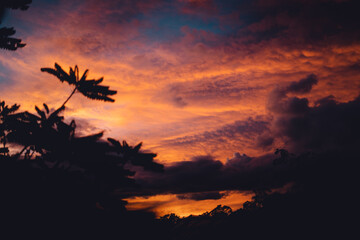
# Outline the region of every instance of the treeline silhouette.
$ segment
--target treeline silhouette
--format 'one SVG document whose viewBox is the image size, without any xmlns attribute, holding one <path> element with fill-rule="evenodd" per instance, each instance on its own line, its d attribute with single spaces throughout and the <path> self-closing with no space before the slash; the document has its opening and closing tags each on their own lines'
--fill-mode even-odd
<svg viewBox="0 0 360 240">
<path fill-rule="evenodd" d="M 241 209 L 234 211 L 229 207 L 219 205 L 211 211 L 197 216 L 180 217 L 173 213 L 164 216 L 159 219 L 166 227 L 166 239 L 279 239 L 350 239 L 358 234 L 355 220 L 358 213 L 358 194 L 357 185 L 359 179 L 356 166 L 358 159 L 354 153 L 347 153 L 340 151 L 331 151 L 319 154 L 311 153 L 304 153 L 297 156 L 290 154 L 285 149 L 280 149 L 283 155 L 274 159 L 274 164 L 280 167 L 285 164 L 298 164 L 300 173 L 291 184 L 290 188 L 276 191 L 269 189 L 255 189 L 253 199 L 244 203 Z"/>
<path fill-rule="evenodd" d="M 234 211 L 229 207 L 220 205 L 208 212 L 198 215 L 191 215 L 187 217 L 180 217 L 173 213 L 165 215 L 154 221 L 148 221 L 156 231 L 156 235 L 148 235 L 152 238 L 163 239 L 246 239 L 326 239 L 330 238 L 345 239 L 350 239 L 358 233 L 355 220 L 357 213 L 356 193 L 348 191 L 357 184 L 348 182 L 349 186 L 342 186 L 341 193 L 336 192 L 339 186 L 336 182 L 338 178 L 330 175 L 334 171 L 316 176 L 304 176 L 304 181 L 296 182 L 290 190 L 282 192 L 273 191 L 264 189 L 260 190 L 254 190 L 255 195 L 252 200 L 244 203 L 241 209 Z M 325 161 L 336 159 L 329 154 L 318 157 Z M 342 183 L 351 179 L 347 176 Z M 329 167 L 325 167 L 325 171 L 330 171 Z M 342 195 L 343 191 L 347 193 L 346 197 Z"/>
</svg>

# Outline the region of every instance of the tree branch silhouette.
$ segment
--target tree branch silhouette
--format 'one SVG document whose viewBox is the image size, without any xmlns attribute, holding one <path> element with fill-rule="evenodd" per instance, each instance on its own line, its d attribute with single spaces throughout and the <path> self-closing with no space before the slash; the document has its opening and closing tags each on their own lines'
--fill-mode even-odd
<svg viewBox="0 0 360 240">
<path fill-rule="evenodd" d="M 77 65 L 75 68 L 70 67 L 69 73 L 67 73 L 61 68 L 62 67 L 55 62 L 55 68 L 41 68 L 41 72 L 46 72 L 55 76 L 62 82 L 66 82 L 70 85 L 74 85 L 75 87 L 71 94 L 65 101 L 62 105 L 63 107 L 77 91 L 81 93 L 86 97 L 95 100 L 99 100 L 107 102 L 114 102 L 115 100 L 109 96 L 115 95 L 118 91 L 110 90 L 108 86 L 104 86 L 99 84 L 103 81 L 103 77 L 96 80 L 95 79 L 87 80 L 88 69 L 87 71 L 86 69 L 81 78 L 79 78 L 79 70 Z"/>
<path fill-rule="evenodd" d="M 19 48 L 23 48 L 26 44 L 22 43 L 21 39 L 14 38 L 9 36 L 15 35 L 16 31 L 12 28 L 4 27 L 0 28 L 0 48 L 2 49 L 14 51 L 18 49 Z M 15 9 L 26 10 L 30 7 L 28 5 L 33 1 L 29 0 L 2 0 L 0 3 L 0 24 L 2 21 L 2 19 L 4 15 L 7 8 L 11 9 Z"/>
</svg>

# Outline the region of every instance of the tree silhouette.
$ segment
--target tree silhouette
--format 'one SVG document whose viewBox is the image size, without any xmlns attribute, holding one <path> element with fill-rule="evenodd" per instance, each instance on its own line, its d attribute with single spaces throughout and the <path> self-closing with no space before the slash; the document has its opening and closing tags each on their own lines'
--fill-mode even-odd
<svg viewBox="0 0 360 240">
<path fill-rule="evenodd" d="M 160 216 L 160 220 L 166 223 L 167 224 L 174 224 L 178 223 L 178 222 L 180 219 L 181 218 L 177 215 L 173 213 L 169 214 L 167 214 L 161 217 Z"/>
<path fill-rule="evenodd" d="M 11 131 L 2 137 L 3 142 L 8 141 L 23 146 L 23 150 L 12 156 L 26 160 L 33 160 L 38 167 L 49 167 L 56 168 L 60 167 L 68 170 L 72 168 L 84 170 L 87 176 L 91 176 L 93 182 L 103 194 L 109 194 L 116 189 L 123 187 L 134 187 L 134 180 L 127 178 L 135 173 L 123 167 L 128 163 L 137 166 L 142 166 L 145 170 L 156 171 L 162 171 L 163 166 L 153 161 L 157 154 L 151 153 L 144 153 L 140 151 L 141 143 L 134 147 L 130 146 L 124 140 L 122 144 L 111 137 L 106 141 L 101 140 L 102 132 L 78 138 L 75 134 L 76 125 L 74 120 L 69 124 L 65 123 L 63 117 L 58 115 L 66 108 L 63 106 L 53 112 L 49 112 L 49 108 L 45 103 L 42 111 L 36 106 L 37 115 L 27 112 L 8 114 L 17 110 L 19 106 L 15 105 L 10 108 L 5 106 L 1 112 L 2 118 L 1 129 L 10 129 Z M 1 152 L 5 152 L 5 147 Z"/>
<path fill-rule="evenodd" d="M 19 39 L 11 37 L 12 36 L 17 32 L 12 28 L 2 27 L 4 28 L 0 28 L 0 48 L 14 51 L 25 46 L 27 44 L 22 43 L 21 39 Z M 2 19 L 4 15 L 7 8 L 11 9 L 15 9 L 26 10 L 30 7 L 28 5 L 33 1 L 29 0 L 2 0 L 0 3 L 0 24 L 2 21 Z"/>
<path fill-rule="evenodd" d="M 163 165 L 157 163 L 152 160 L 156 157 L 156 154 L 152 153 L 144 153 L 140 152 L 140 149 L 142 145 L 142 143 L 138 144 L 134 147 L 129 146 L 126 141 L 123 141 L 123 144 L 116 140 L 108 137 L 108 141 L 113 145 L 115 151 L 120 154 L 132 164 L 136 166 L 140 166 L 144 167 L 145 170 L 158 171 L 160 172 L 163 171 Z"/>
<path fill-rule="evenodd" d="M 0 154 L 5 155 L 9 154 L 9 150 L 6 146 L 7 142 L 7 135 L 11 129 L 9 125 L 7 123 L 8 118 L 11 117 L 11 113 L 12 114 L 18 110 L 20 106 L 16 104 L 15 104 L 10 107 L 9 106 L 5 104 L 5 101 L 1 101 L 0 104 L 0 143 L 4 144 L 2 145 L 4 146 L 0 147 Z"/>
<path fill-rule="evenodd" d="M 46 151 L 50 151 L 61 145 L 60 142 L 64 142 L 62 135 L 64 135 L 60 130 L 64 123 L 63 121 L 63 117 L 58 115 L 65 109 L 65 107 L 61 107 L 51 113 L 47 105 L 43 103 L 45 110 L 41 110 L 35 105 L 35 110 L 37 111 L 37 115 L 27 112 L 23 112 L 11 115 L 5 123 L 10 126 L 12 131 L 7 135 L 8 140 L 15 143 L 20 144 L 24 147 L 22 151 L 17 155 L 19 156 L 27 149 L 28 151 L 32 150 L 42 154 Z M 73 122 L 69 125 L 71 126 L 76 123 Z"/>
<path fill-rule="evenodd" d="M 76 133 L 76 124 L 73 119 L 70 123 L 66 123 L 62 114 L 65 109 L 65 104 L 77 90 L 90 99 L 113 102 L 115 100 L 109 97 L 117 93 L 113 90 L 109 90 L 109 87 L 100 85 L 103 78 L 96 80 L 86 80 L 88 69 L 79 79 L 79 72 L 77 66 L 68 73 L 64 72 L 59 65 L 55 63 L 55 69 L 42 68 L 42 71 L 51 73 L 56 76 L 63 82 L 76 86 L 72 93 L 58 109 L 51 111 L 48 105 L 44 103 L 42 109 L 35 105 L 35 114 L 27 111 L 20 112 L 17 104 L 10 106 L 6 105 L 4 101 L 0 102 L 0 138 L 2 145 L 0 149 L 0 190 L 3 196 L 0 201 L 0 210 L 3 214 L 2 218 L 24 219 L 25 222 L 31 222 L 31 216 L 35 215 L 47 220 L 40 223 L 47 224 L 47 222 L 59 223 L 63 221 L 72 223 L 79 222 L 85 227 L 89 224 L 98 224 L 102 221 L 109 223 L 113 220 L 119 221 L 126 216 L 126 202 L 122 200 L 132 191 L 139 187 L 133 178 L 135 172 L 130 169 L 131 166 L 139 166 L 147 171 L 163 172 L 163 165 L 159 164 L 154 161 L 156 154 L 141 151 L 142 142 L 132 147 L 125 141 L 121 142 L 113 138 L 103 139 L 103 132 L 96 133 L 80 137 Z M 8 147 L 6 143 L 11 143 L 13 147 Z M 23 196 L 31 196 L 30 200 Z"/>
</svg>

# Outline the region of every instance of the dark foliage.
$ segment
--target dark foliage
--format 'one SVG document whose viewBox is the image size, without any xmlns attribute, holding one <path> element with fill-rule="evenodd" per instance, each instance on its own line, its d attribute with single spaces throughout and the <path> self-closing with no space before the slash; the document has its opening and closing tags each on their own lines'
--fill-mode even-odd
<svg viewBox="0 0 360 240">
<path fill-rule="evenodd" d="M 4 103 L 6 102 L 1 100 L 0 105 L 0 143 L 2 143 L 3 147 L 0 147 L 0 154 L 7 155 L 8 155 L 9 151 L 9 150 L 6 146 L 6 136 L 9 130 L 10 132 L 11 130 L 11 129 L 9 125 L 7 124 L 8 120 L 6 119 L 11 118 L 12 114 L 18 110 L 20 106 L 15 104 L 10 107 Z"/>
<path fill-rule="evenodd" d="M 14 38 L 10 37 L 10 36 L 14 35 L 16 31 L 15 32 L 14 28 L 10 28 L 2 27 L 4 28 L 0 28 L 0 48 L 13 51 L 17 49 L 17 48 L 21 48 L 25 46 L 27 44 L 22 43 L 21 39 Z"/>
<path fill-rule="evenodd" d="M 3 27 L 1 28 L 0 29 L 0 48 L 2 49 L 14 51 L 25 46 L 27 44 L 22 43 L 21 39 L 13 38 L 12 36 L 17 32 L 12 28 Z M 29 0 L 2 0 L 0 3 L 0 24 L 2 21 L 2 19 L 4 15 L 7 8 L 11 9 L 15 9 L 26 10 L 30 7 L 28 5 L 33 1 Z"/>
<path fill-rule="evenodd" d="M 28 5 L 32 3 L 32 0 L 2 0 L 0 4 L 0 7 L 6 8 L 17 9 L 23 10 L 27 10 L 29 7 Z"/>
<path fill-rule="evenodd" d="M 101 132 L 79 138 L 76 133 L 76 125 L 74 120 L 69 123 L 65 122 L 61 114 L 65 109 L 65 103 L 59 108 L 53 111 L 44 103 L 42 109 L 35 105 L 36 114 L 28 112 L 20 112 L 17 103 L 9 107 L 3 100 L 0 104 L 0 141 L 2 145 L 0 149 L 0 188 L 1 196 L 0 205 L 1 219 L 7 222 L 6 226 L 25 229 L 31 232 L 44 236 L 58 227 L 64 228 L 60 234 L 68 234 L 73 231 L 86 236 L 101 232 L 108 228 L 111 234 L 117 228 L 113 225 L 118 223 L 124 234 L 133 234 L 130 231 L 136 222 L 146 221 L 149 226 L 155 223 L 153 215 L 144 213 L 126 212 L 125 206 L 126 202 L 121 199 L 134 189 L 139 187 L 132 177 L 136 173 L 128 169 L 130 165 L 143 167 L 144 170 L 159 172 L 163 171 L 163 166 L 153 161 L 157 154 L 141 152 L 141 143 L 133 147 L 125 141 L 120 142 L 110 137 L 107 142 L 102 139 L 103 133 Z M 109 88 L 97 85 L 102 81 L 86 80 L 86 71 L 81 79 L 78 78 L 78 71 L 77 67 L 68 74 L 61 75 L 66 81 L 75 85 L 75 90 L 82 92 L 86 89 L 94 94 Z M 117 91 L 107 90 L 102 100 L 107 100 L 106 95 L 114 95 Z"/>
</svg>

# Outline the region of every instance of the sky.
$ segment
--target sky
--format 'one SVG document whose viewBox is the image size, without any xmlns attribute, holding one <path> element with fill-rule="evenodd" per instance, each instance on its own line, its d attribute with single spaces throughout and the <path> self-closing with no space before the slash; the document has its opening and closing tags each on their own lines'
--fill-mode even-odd
<svg viewBox="0 0 360 240">
<path fill-rule="evenodd" d="M 105 130 L 105 136 L 127 141 L 132 144 L 143 142 L 144 149 L 157 153 L 157 161 L 167 166 L 167 173 L 156 176 L 139 171 L 135 177 L 151 190 L 128 198 L 130 209 L 148 208 L 160 215 L 174 212 L 182 216 L 202 213 L 224 203 L 236 209 L 245 201 L 251 199 L 252 184 L 243 184 L 245 175 L 255 181 L 263 177 L 262 184 L 273 177 L 269 170 L 275 149 L 286 148 L 295 153 L 311 150 L 322 151 L 331 148 L 348 146 L 350 142 L 339 140 L 359 132 L 359 127 L 353 129 L 359 116 L 354 113 L 354 109 L 359 109 L 360 68 L 360 21 L 358 16 L 359 2 L 348 0 L 253 0 L 147 0 L 102 1 L 88 0 L 34 0 L 27 11 L 8 11 L 1 25 L 16 27 L 16 36 L 28 45 L 14 52 L 4 51 L 0 52 L 0 98 L 8 103 L 19 103 L 22 110 L 34 110 L 35 105 L 46 103 L 53 109 L 58 108 L 71 92 L 71 87 L 40 71 L 41 67 L 53 67 L 56 61 L 65 69 L 78 65 L 81 73 L 89 68 L 89 78 L 104 77 L 104 84 L 118 91 L 114 103 L 91 101 L 78 93 L 68 102 L 65 114 L 66 120 L 76 119 L 79 135 Z M 268 186 L 273 189 L 281 188 L 290 182 L 281 181 Z M 343 114 L 344 119 L 337 119 L 334 114 Z M 205 177 L 199 182 L 199 173 Z"/>
</svg>

